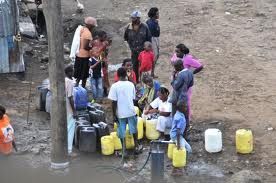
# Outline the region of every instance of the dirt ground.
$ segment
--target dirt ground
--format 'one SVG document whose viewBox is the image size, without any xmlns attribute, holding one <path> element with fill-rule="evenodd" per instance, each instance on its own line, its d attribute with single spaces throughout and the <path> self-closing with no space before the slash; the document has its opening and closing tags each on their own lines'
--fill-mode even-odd
<svg viewBox="0 0 276 183">
<path fill-rule="evenodd" d="M 204 70 L 195 76 L 195 84 L 193 88 L 192 109 L 193 114 L 192 118 L 193 128 L 190 135 L 193 154 L 189 156 L 185 179 L 188 182 L 226 182 L 234 175 L 242 170 L 251 170 L 262 178 L 262 182 L 275 182 L 276 172 L 276 84 L 276 2 L 272 0 L 243 0 L 239 1 L 233 0 L 174 0 L 168 1 L 154 0 L 150 1 L 142 0 L 136 1 L 108 0 L 94 1 L 84 0 L 85 12 L 81 15 L 75 14 L 76 7 L 72 5 L 71 1 L 63 0 L 65 42 L 69 44 L 75 28 L 84 15 L 92 15 L 99 19 L 99 27 L 109 32 L 113 37 L 113 45 L 110 56 L 110 63 L 115 64 L 120 63 L 129 53 L 122 39 L 123 27 L 129 20 L 129 15 L 132 10 L 137 9 L 142 10 L 143 20 L 146 20 L 146 14 L 150 7 L 157 6 L 160 10 L 161 42 L 161 55 L 157 68 L 157 74 L 161 83 L 169 87 L 169 80 L 172 69 L 169 60 L 176 44 L 183 43 L 189 47 L 193 55 L 201 60 L 204 65 Z M 47 75 L 47 63 L 41 63 L 40 58 L 47 53 L 47 46 L 45 42 L 41 41 L 26 40 L 26 48 L 34 54 L 26 56 L 27 73 L 23 74 L 0 75 L 0 104 L 6 106 L 11 117 L 16 131 L 16 137 L 20 152 L 19 156 L 31 161 L 32 166 L 37 167 L 49 161 L 49 155 L 50 151 L 49 116 L 42 112 L 35 111 L 35 89 Z M 252 130 L 254 135 L 254 153 L 249 155 L 237 155 L 235 151 L 235 131 L 240 128 L 247 128 Z M 218 154 L 207 154 L 204 149 L 204 130 L 211 127 L 219 128 L 223 133 L 223 151 Z M 183 182 L 183 180 L 167 177 L 170 182 Z M 137 162 L 144 162 L 145 156 L 140 156 Z M 166 161 L 167 173 L 171 169 L 171 165 Z M 149 170 L 148 165 L 144 172 L 145 178 Z M 68 53 L 65 57 L 68 63 Z M 275 130 L 267 130 L 271 127 Z"/>
</svg>

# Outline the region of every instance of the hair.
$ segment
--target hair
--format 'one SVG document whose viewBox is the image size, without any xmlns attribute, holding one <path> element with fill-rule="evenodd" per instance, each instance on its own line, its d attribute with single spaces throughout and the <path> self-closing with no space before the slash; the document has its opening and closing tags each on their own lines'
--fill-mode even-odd
<svg viewBox="0 0 276 183">
<path fill-rule="evenodd" d="M 181 50 L 180 51 L 186 55 L 187 54 L 189 54 L 189 48 L 188 48 L 183 44 L 179 44 L 175 47 Z"/>
<path fill-rule="evenodd" d="M 3 116 L 6 112 L 5 106 L 4 108 L 1 104 L 0 107 L 0 112 L 2 112 Z"/>
<path fill-rule="evenodd" d="M 120 77 L 125 78 L 127 75 L 126 69 L 122 67 L 120 67 L 117 71 L 118 77 Z"/>
<path fill-rule="evenodd" d="M 98 30 L 94 32 L 93 36 L 95 37 L 104 38 L 102 37 L 107 36 L 107 33 L 105 31 L 101 30 Z"/>
<path fill-rule="evenodd" d="M 153 79 L 149 74 L 144 74 L 142 78 L 142 82 L 144 83 L 148 83 L 154 80 Z"/>
<path fill-rule="evenodd" d="M 127 58 L 123 60 L 122 66 L 125 66 L 127 62 L 131 62 L 133 61 L 129 58 Z"/>
<path fill-rule="evenodd" d="M 71 65 L 66 66 L 64 70 L 64 71 L 66 75 L 70 72 L 71 72 L 75 71 L 73 69 L 73 65 L 69 64 Z"/>
<path fill-rule="evenodd" d="M 145 47 L 149 45 L 150 46 L 152 46 L 152 43 L 148 41 L 147 40 L 144 44 Z"/>
<path fill-rule="evenodd" d="M 187 112 L 187 104 L 183 101 L 178 101 L 176 105 L 176 109 L 181 112 L 184 111 L 182 112 Z"/>
<path fill-rule="evenodd" d="M 179 67 L 183 66 L 183 61 L 179 59 L 174 63 L 174 67 Z"/>
<path fill-rule="evenodd" d="M 151 18 L 155 17 L 158 11 L 159 11 L 157 7 L 154 7 L 150 8 L 150 9 L 148 13 L 148 17 Z"/>
<path fill-rule="evenodd" d="M 170 93 L 168 89 L 164 87 L 160 87 L 159 92 L 162 94 L 170 95 L 168 94 Z"/>
</svg>

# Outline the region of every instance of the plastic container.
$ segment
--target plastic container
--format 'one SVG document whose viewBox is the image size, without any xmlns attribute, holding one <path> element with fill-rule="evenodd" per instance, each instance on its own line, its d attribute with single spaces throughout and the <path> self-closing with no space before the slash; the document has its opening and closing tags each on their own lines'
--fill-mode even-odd
<svg viewBox="0 0 276 183">
<path fill-rule="evenodd" d="M 207 129 L 205 132 L 205 148 L 207 152 L 212 153 L 216 153 L 222 151 L 222 134 L 220 130 L 218 129 Z"/>
<path fill-rule="evenodd" d="M 76 121 L 75 130 L 74 143 L 75 147 L 79 148 L 77 147 L 79 147 L 80 132 L 82 128 L 87 127 L 91 127 L 90 122 L 89 122 L 85 120 L 78 120 L 80 121 Z"/>
<path fill-rule="evenodd" d="M 80 130 L 79 141 L 79 150 L 82 152 L 96 152 L 96 131 L 94 127 L 84 127 Z"/>
<path fill-rule="evenodd" d="M 118 136 L 117 137 L 117 132 L 113 132 L 110 134 L 113 138 L 114 146 L 114 150 L 121 150 L 122 149 L 122 145 L 120 140 Z"/>
<path fill-rule="evenodd" d="M 126 129 L 126 136 L 125 137 L 126 149 L 133 149 L 135 146 L 133 135 L 132 136 L 129 132 L 129 128 L 127 124 Z"/>
<path fill-rule="evenodd" d="M 101 146 L 102 154 L 105 155 L 112 155 L 114 152 L 114 146 L 113 137 L 109 135 L 107 136 L 105 136 L 101 137 Z"/>
<path fill-rule="evenodd" d="M 137 116 L 140 116 L 140 110 L 137 106 L 133 106 L 135 107 L 135 112 Z"/>
<path fill-rule="evenodd" d="M 236 149 L 237 153 L 246 154 L 251 153 L 253 150 L 253 135 L 251 130 L 241 129 L 240 129 L 236 131 Z"/>
<path fill-rule="evenodd" d="M 101 148 L 101 137 L 106 136 L 110 134 L 109 132 L 109 128 L 108 128 L 107 124 L 106 124 L 102 122 L 98 124 L 93 124 L 93 126 L 96 130 L 97 136 L 97 148 L 100 152 Z"/>
<path fill-rule="evenodd" d="M 80 86 L 76 87 L 74 87 L 73 93 L 75 105 L 75 108 L 78 110 L 86 109 L 87 108 L 88 100 L 88 95 L 86 89 Z"/>
<path fill-rule="evenodd" d="M 175 144 L 169 144 L 168 147 L 167 155 L 169 159 L 173 159 L 173 149 L 177 147 L 176 146 Z"/>
<path fill-rule="evenodd" d="M 50 114 L 51 112 L 51 106 L 52 94 L 50 90 L 47 92 L 46 98 L 45 107 L 46 112 Z"/>
<path fill-rule="evenodd" d="M 138 117 L 137 127 L 138 133 L 138 140 L 142 139 L 144 135 L 144 119 L 140 117 Z"/>
<path fill-rule="evenodd" d="M 177 168 L 181 168 L 185 166 L 186 166 L 186 149 L 184 148 L 182 148 L 178 150 L 176 146 L 174 149 L 173 147 L 173 155 L 172 162 L 173 166 Z"/>
<path fill-rule="evenodd" d="M 147 139 L 152 140 L 157 140 L 159 138 L 160 134 L 156 129 L 157 121 L 157 119 L 152 119 L 150 120 L 146 120 L 146 135 Z"/>
</svg>

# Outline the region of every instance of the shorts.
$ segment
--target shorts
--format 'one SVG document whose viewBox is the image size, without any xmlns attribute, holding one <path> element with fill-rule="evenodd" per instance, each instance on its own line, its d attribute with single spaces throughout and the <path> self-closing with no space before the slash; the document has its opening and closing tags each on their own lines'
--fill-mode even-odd
<svg viewBox="0 0 276 183">
<path fill-rule="evenodd" d="M 133 117 L 124 118 L 120 118 L 118 119 L 119 123 L 117 131 L 119 138 L 121 139 L 125 138 L 126 132 L 126 125 L 128 124 L 129 129 L 129 133 L 132 134 L 136 134 L 137 132 L 137 116 L 131 116 Z"/>
<path fill-rule="evenodd" d="M 84 58 L 76 57 L 75 63 L 74 66 L 74 78 L 81 80 L 86 79 L 89 77 L 89 56 L 88 58 Z"/>
</svg>

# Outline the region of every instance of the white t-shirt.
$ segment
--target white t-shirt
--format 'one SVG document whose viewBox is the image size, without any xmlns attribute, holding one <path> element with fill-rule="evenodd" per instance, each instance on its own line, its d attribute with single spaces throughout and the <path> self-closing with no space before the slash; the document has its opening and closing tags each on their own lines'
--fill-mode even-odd
<svg viewBox="0 0 276 183">
<path fill-rule="evenodd" d="M 152 104 L 150 104 L 152 108 L 157 109 L 162 112 L 172 112 L 172 105 L 169 101 L 168 103 L 168 100 L 164 102 L 161 100 L 160 99 L 158 96 L 153 102 L 150 103 Z"/>
<path fill-rule="evenodd" d="M 72 97 L 73 95 L 74 81 L 66 77 L 65 80 L 65 90 L 66 100 L 66 104 L 67 116 L 73 115 L 73 111 L 71 106 L 70 104 L 69 97 Z"/>
<path fill-rule="evenodd" d="M 136 94 L 135 87 L 133 83 L 128 81 L 118 81 L 111 86 L 108 97 L 110 100 L 117 101 L 117 117 L 120 118 L 126 118 L 131 117 L 136 115 L 134 107 L 133 99 L 134 101 Z"/>
</svg>

